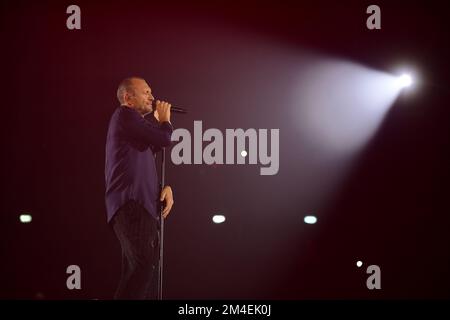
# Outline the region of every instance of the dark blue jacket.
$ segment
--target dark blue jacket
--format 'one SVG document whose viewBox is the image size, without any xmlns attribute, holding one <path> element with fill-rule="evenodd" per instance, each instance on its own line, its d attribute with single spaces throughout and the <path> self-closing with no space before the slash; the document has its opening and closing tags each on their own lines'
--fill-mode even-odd
<svg viewBox="0 0 450 320">
<path fill-rule="evenodd" d="M 171 145 L 172 125 L 168 122 L 159 123 L 152 116 L 153 121 L 148 121 L 137 111 L 125 106 L 121 106 L 116 108 L 110 120 L 107 136 L 106 147 L 105 169 L 106 187 L 105 198 L 107 213 L 107 221 L 110 222 L 117 210 L 130 199 L 136 200 L 156 219 L 160 219 L 157 205 L 159 201 L 159 192 L 158 179 L 155 161 L 155 152 L 161 148 Z"/>
</svg>

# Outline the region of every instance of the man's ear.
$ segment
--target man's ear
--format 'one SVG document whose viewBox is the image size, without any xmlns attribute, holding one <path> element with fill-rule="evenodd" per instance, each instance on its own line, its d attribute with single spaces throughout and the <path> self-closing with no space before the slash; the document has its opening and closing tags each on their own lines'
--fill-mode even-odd
<svg viewBox="0 0 450 320">
<path fill-rule="evenodd" d="M 129 93 L 127 92 L 125 92 L 124 95 L 124 101 L 126 105 L 129 105 L 130 99 L 131 97 Z"/>
</svg>

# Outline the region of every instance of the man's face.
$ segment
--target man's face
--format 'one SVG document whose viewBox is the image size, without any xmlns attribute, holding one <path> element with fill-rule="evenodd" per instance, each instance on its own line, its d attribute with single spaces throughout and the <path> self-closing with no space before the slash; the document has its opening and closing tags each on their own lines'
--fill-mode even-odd
<svg viewBox="0 0 450 320">
<path fill-rule="evenodd" d="M 128 94 L 128 99 L 129 104 L 142 114 L 144 114 L 152 111 L 152 102 L 154 98 L 151 93 L 151 89 L 148 85 L 145 80 L 135 79 L 134 84 L 132 92 Z"/>
</svg>

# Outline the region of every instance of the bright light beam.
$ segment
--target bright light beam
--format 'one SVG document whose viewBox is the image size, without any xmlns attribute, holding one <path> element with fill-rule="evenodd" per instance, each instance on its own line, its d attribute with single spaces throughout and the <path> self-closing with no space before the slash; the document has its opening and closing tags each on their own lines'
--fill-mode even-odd
<svg viewBox="0 0 450 320">
<path fill-rule="evenodd" d="M 412 77 L 408 74 L 404 74 L 400 76 L 399 76 L 396 82 L 399 87 L 402 88 L 410 87 L 412 85 L 413 81 Z"/>
<path fill-rule="evenodd" d="M 400 93 L 401 89 L 412 84 L 412 77 L 408 74 L 404 74 L 400 77 L 368 68 L 354 63 L 330 60 L 318 60 L 302 70 L 301 79 L 298 85 L 295 99 L 299 108 L 297 116 L 300 131 L 315 147 L 316 152 L 320 151 L 334 158 L 342 156 L 351 156 L 364 147 L 377 131 L 388 111 Z"/>
</svg>

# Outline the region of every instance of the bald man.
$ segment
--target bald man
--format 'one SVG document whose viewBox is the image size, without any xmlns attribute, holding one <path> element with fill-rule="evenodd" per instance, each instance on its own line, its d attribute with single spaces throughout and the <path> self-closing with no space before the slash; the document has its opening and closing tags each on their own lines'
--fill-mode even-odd
<svg viewBox="0 0 450 320">
<path fill-rule="evenodd" d="M 159 234 L 160 219 L 159 212 L 159 201 L 165 201 L 165 206 L 162 213 L 164 219 L 169 214 L 174 203 L 171 186 L 165 186 L 159 194 L 157 173 L 155 161 L 156 153 L 160 148 L 170 146 L 173 129 L 170 119 L 170 104 L 162 101 L 156 101 L 156 110 L 152 112 L 154 99 L 151 89 L 143 78 L 133 77 L 122 80 L 117 91 L 117 97 L 120 103 L 111 117 L 107 134 L 105 170 L 106 186 L 105 198 L 107 213 L 107 221 L 112 227 L 120 243 L 122 250 L 122 268 L 120 281 L 114 296 L 115 299 L 156 299 L 158 290 Z"/>
</svg>

